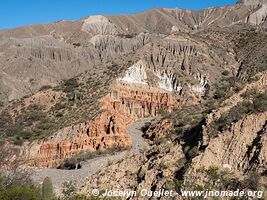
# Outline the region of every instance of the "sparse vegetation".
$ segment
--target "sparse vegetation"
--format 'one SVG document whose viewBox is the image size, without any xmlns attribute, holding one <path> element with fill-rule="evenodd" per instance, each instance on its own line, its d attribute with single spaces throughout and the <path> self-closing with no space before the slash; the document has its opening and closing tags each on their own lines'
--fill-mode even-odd
<svg viewBox="0 0 267 200">
<path fill-rule="evenodd" d="M 260 185 L 260 181 L 261 177 L 260 173 L 259 173 L 255 171 L 250 171 L 252 172 L 249 172 L 243 182 L 243 185 L 247 188 L 249 188 L 256 191 L 257 190 L 259 189 Z"/>
<path fill-rule="evenodd" d="M 260 185 L 261 176 L 256 172 L 252 171 L 245 175 L 245 179 L 242 179 L 232 171 L 228 169 L 220 169 L 214 166 L 210 166 L 210 167 L 206 169 L 202 168 L 197 170 L 195 175 L 188 175 L 186 181 L 181 181 L 174 178 L 173 182 L 177 192 L 181 189 L 188 190 L 186 189 L 193 190 L 200 190 L 211 191 L 215 190 L 224 191 L 229 190 L 233 191 L 238 190 L 248 191 L 252 190 L 256 191 L 260 191 L 261 183 Z M 198 181 L 199 177 L 201 177 L 201 181 Z"/>
<path fill-rule="evenodd" d="M 42 107 L 41 107 L 37 105 L 31 105 L 26 110 L 22 112 L 12 119 L 11 115 L 10 115 L 7 110 L 6 113 L 0 122 L 2 126 L 1 127 L 0 132 L 1 130 L 1 136 L 17 145 L 22 145 L 23 141 L 27 140 L 31 141 L 37 139 L 45 138 L 53 127 L 53 124 L 48 116 L 44 111 L 43 113 Z"/>
<path fill-rule="evenodd" d="M 164 108 L 160 108 L 157 112 L 158 112 L 158 114 L 162 116 L 166 116 L 169 112 L 165 109 Z"/>
<path fill-rule="evenodd" d="M 215 93 L 214 91 L 213 97 L 217 100 L 221 100 L 225 99 L 235 93 L 239 91 L 243 88 L 244 84 L 244 83 L 242 80 L 235 77 L 224 77 L 219 83 L 215 84 Z"/>
<path fill-rule="evenodd" d="M 77 188 L 76 190 L 76 186 L 74 182 L 70 181 L 66 182 L 64 182 L 63 185 L 63 190 L 62 192 L 65 198 L 71 198 L 75 195 Z"/>
<path fill-rule="evenodd" d="M 267 96 L 266 92 L 262 93 L 252 92 L 253 91 L 249 91 L 242 96 L 250 99 L 249 100 L 245 100 L 242 102 L 233 107 L 226 113 L 222 114 L 222 116 L 217 120 L 211 123 L 211 127 L 216 131 L 212 133 L 216 135 L 218 135 L 217 131 L 222 131 L 228 128 L 233 123 L 238 121 L 244 117 L 245 115 L 250 114 L 263 112 L 267 110 Z"/>
<path fill-rule="evenodd" d="M 41 198 L 41 193 L 39 188 L 32 183 L 28 176 L 21 173 L 14 173 L 16 174 L 12 174 L 12 176 L 8 175 L 9 176 L 1 175 L 0 176 L 0 199 L 3 200 L 40 200 Z"/>
</svg>

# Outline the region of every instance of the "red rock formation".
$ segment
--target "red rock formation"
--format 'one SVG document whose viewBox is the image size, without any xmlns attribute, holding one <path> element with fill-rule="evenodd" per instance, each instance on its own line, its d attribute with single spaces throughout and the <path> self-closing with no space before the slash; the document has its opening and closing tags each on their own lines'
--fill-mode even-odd
<svg viewBox="0 0 267 200">
<path fill-rule="evenodd" d="M 171 93 L 155 88 L 151 88 L 148 86 L 144 86 L 140 85 L 136 86 L 123 83 L 124 84 L 119 84 L 113 89 L 109 95 L 113 100 L 115 104 L 122 106 L 125 112 L 135 118 L 141 118 L 151 116 L 157 116 L 160 110 L 171 112 L 179 106 L 174 102 L 176 101 L 173 97 Z"/>
<path fill-rule="evenodd" d="M 63 160 L 72 156 L 82 151 L 94 151 L 108 149 L 118 147 L 129 148 L 131 145 L 131 140 L 126 130 L 127 127 L 133 120 L 149 116 L 157 116 L 160 110 L 171 112 L 180 104 L 176 104 L 174 99 L 171 94 L 163 90 L 146 86 L 141 87 L 141 86 L 133 84 L 130 85 L 118 83 L 112 86 L 111 92 L 103 98 L 101 100 L 102 108 L 104 111 L 91 121 L 87 121 L 72 126 L 66 127 L 56 132 L 46 141 L 32 144 L 30 149 L 27 147 L 25 153 L 28 154 L 28 158 L 30 165 L 38 167 L 55 167 Z"/>
<path fill-rule="evenodd" d="M 29 157 L 28 155 L 30 165 L 38 167 L 55 167 L 58 163 L 64 159 L 68 158 L 79 152 L 84 151 L 91 151 L 102 150 L 117 147 L 121 147 L 126 148 L 131 146 L 131 140 L 129 136 L 126 131 L 126 127 L 133 119 L 129 116 L 125 115 L 125 114 L 121 107 L 117 106 L 114 107 L 114 104 L 109 97 L 104 97 L 102 100 L 105 111 L 91 121 L 88 121 L 64 128 L 54 133 L 48 141 L 45 141 L 38 144 L 33 144 L 31 148 L 26 150 L 29 152 Z"/>
</svg>

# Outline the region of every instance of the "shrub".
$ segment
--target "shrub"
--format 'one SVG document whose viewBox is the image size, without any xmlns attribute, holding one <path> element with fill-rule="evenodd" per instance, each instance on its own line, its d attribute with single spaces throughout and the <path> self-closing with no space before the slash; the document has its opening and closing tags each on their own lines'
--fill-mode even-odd
<svg viewBox="0 0 267 200">
<path fill-rule="evenodd" d="M 38 90 L 40 91 L 44 91 L 52 88 L 53 87 L 49 85 L 45 85 L 43 86 Z"/>
<path fill-rule="evenodd" d="M 223 88 L 219 88 L 215 91 L 214 95 L 214 98 L 217 99 L 225 98 L 227 95 L 227 91 Z"/>
<path fill-rule="evenodd" d="M 76 47 L 80 47 L 82 45 L 79 43 L 73 43 L 73 46 Z"/>
<path fill-rule="evenodd" d="M 266 62 L 261 63 L 258 67 L 257 71 L 259 72 L 263 72 L 263 71 L 267 70 L 267 60 L 264 61 Z"/>
<path fill-rule="evenodd" d="M 19 186 L 13 186 L 9 188 L 8 188 L 6 192 L 2 193 L 4 197 L 3 200 L 23 200 L 40 200 L 40 195 L 39 197 L 38 191 L 35 186 L 31 185 L 21 185 Z"/>
<path fill-rule="evenodd" d="M 22 146 L 24 142 L 23 139 L 22 139 L 18 137 L 16 137 L 13 142 L 14 145 Z"/>
<path fill-rule="evenodd" d="M 71 181 L 67 181 L 69 182 L 64 182 L 63 185 L 63 190 L 62 192 L 65 198 L 68 198 L 73 196 L 74 194 L 75 196 L 76 189 L 75 184 Z"/>
<path fill-rule="evenodd" d="M 19 137 L 25 140 L 28 140 L 35 135 L 35 133 L 31 131 L 23 131 L 19 132 Z"/>
<path fill-rule="evenodd" d="M 253 112 L 257 113 L 259 112 L 263 112 L 267 110 L 267 95 L 265 92 L 264 94 L 260 94 L 256 95 L 253 101 Z"/>
<path fill-rule="evenodd" d="M 66 104 L 62 103 L 56 103 L 54 107 L 55 110 L 61 110 L 65 108 L 66 108 Z"/>
<path fill-rule="evenodd" d="M 253 172 L 249 172 L 244 180 L 244 185 L 245 187 L 250 189 L 253 190 L 257 190 L 259 189 L 260 181 L 261 177 L 259 173 L 255 171 L 251 171 Z"/>
<path fill-rule="evenodd" d="M 33 184 L 27 177 L 18 173 L 17 173 L 10 176 L 6 176 L 0 175 L 0 199 L 3 200 L 40 200 L 40 189 Z"/>
<path fill-rule="evenodd" d="M 215 182 L 220 179 L 220 175 L 219 170 L 217 167 L 210 166 L 212 167 L 210 167 L 206 170 L 206 174 L 208 175 L 209 180 L 213 181 L 214 182 Z"/>
<path fill-rule="evenodd" d="M 166 109 L 162 108 L 160 108 L 157 112 L 158 114 L 164 116 L 168 114 L 169 113 Z"/>
<path fill-rule="evenodd" d="M 217 99 L 223 99 L 229 97 L 233 92 L 237 92 L 241 90 L 242 89 L 244 85 L 243 81 L 235 77 L 223 77 L 225 78 L 221 79 L 220 83 L 215 86 L 214 98 Z"/>
<path fill-rule="evenodd" d="M 222 73 L 223 76 L 227 76 L 231 73 L 227 70 L 224 70 Z"/>
<path fill-rule="evenodd" d="M 67 92 L 71 92 L 75 90 L 79 85 L 76 79 L 75 78 L 71 78 L 71 79 L 65 81 L 64 86 L 64 90 L 62 91 L 69 93 Z"/>
</svg>

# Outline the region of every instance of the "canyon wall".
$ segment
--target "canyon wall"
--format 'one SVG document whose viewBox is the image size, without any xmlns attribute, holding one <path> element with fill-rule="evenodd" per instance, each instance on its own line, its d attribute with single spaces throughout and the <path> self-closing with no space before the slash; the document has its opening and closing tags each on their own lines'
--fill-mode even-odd
<svg viewBox="0 0 267 200">
<path fill-rule="evenodd" d="M 131 148 L 131 139 L 126 130 L 127 126 L 136 119 L 152 116 L 156 116 L 162 112 L 171 112 L 181 105 L 173 96 L 170 92 L 162 89 L 138 83 L 128 83 L 119 79 L 110 86 L 110 92 L 100 100 L 100 103 L 102 111 L 92 120 L 87 121 L 74 125 L 66 127 L 54 133 L 45 141 L 34 142 L 30 144 L 26 143 L 24 147 L 23 155 L 27 155 L 27 164 L 37 167 L 55 167 L 62 161 L 67 158 L 69 158 L 78 153 L 86 151 L 93 151 L 110 149 L 115 148 Z"/>
<path fill-rule="evenodd" d="M 182 85 L 175 73 L 170 70 L 166 71 L 159 68 L 151 68 L 145 61 L 141 60 L 127 69 L 122 76 L 113 81 L 109 88 L 108 93 L 100 100 L 101 110 L 97 116 L 92 120 L 85 121 L 81 123 L 66 127 L 55 132 L 45 141 L 34 142 L 30 144 L 25 144 L 25 149 L 22 155 L 27 155 L 28 161 L 32 166 L 41 167 L 55 167 L 64 159 L 69 158 L 78 153 L 86 151 L 95 151 L 116 148 L 131 148 L 131 139 L 126 130 L 129 124 L 138 119 L 152 116 L 154 117 L 164 113 L 172 112 L 176 109 L 180 108 L 187 103 L 193 104 L 199 102 L 195 99 L 199 99 L 201 95 L 205 94 L 205 90 L 189 90 L 199 85 L 203 89 L 208 83 L 205 78 L 198 76 L 192 77 L 199 83 L 189 87 Z M 188 89 L 192 98 L 188 98 L 185 94 Z"/>
</svg>

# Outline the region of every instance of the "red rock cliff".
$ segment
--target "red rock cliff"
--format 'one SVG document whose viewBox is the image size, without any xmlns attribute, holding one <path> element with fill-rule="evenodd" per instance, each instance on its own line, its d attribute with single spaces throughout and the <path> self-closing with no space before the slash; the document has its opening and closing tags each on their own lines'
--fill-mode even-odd
<svg viewBox="0 0 267 200">
<path fill-rule="evenodd" d="M 101 103 L 103 111 L 97 117 L 90 121 L 86 121 L 72 126 L 66 127 L 54 133 L 51 137 L 44 141 L 32 144 L 30 148 L 26 148 L 24 152 L 28 156 L 29 165 L 39 167 L 56 167 L 61 161 L 74 155 L 82 151 L 94 151 L 107 149 L 117 147 L 130 148 L 131 144 L 131 139 L 126 130 L 127 126 L 134 120 L 140 118 L 151 116 L 156 116 L 162 110 L 171 112 L 180 104 L 172 97 L 171 93 L 155 88 L 151 88 L 147 86 L 143 86 L 136 84 L 123 84 L 117 81 L 111 88 L 111 92 L 103 98 L 101 99 Z"/>
</svg>

